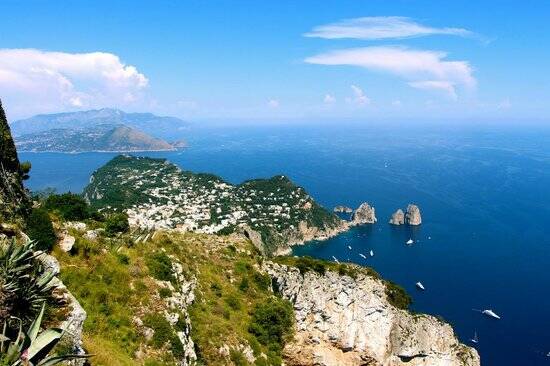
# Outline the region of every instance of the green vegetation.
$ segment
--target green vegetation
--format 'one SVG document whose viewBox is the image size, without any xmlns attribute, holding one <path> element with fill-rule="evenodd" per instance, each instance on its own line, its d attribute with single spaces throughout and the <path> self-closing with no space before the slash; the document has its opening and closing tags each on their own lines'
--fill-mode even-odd
<svg viewBox="0 0 550 366">
<path fill-rule="evenodd" d="M 146 263 L 150 273 L 152 277 L 162 281 L 173 281 L 174 277 L 172 271 L 172 264 L 170 258 L 163 252 L 157 252 L 146 258 Z"/>
<path fill-rule="evenodd" d="M 36 249 L 47 252 L 51 251 L 57 240 L 56 234 L 49 215 L 45 209 L 41 208 L 34 208 L 28 218 L 26 225 L 26 232 L 30 239 L 36 241 Z"/>
<path fill-rule="evenodd" d="M 61 195 L 53 194 L 47 197 L 43 205 L 44 208 L 65 220 L 72 221 L 84 220 L 90 217 L 90 211 L 87 202 L 80 196 L 69 192 L 70 193 L 59 194 Z"/>
<path fill-rule="evenodd" d="M 68 360 L 80 358 L 88 358 L 88 355 L 57 354 L 52 352 L 61 339 L 64 330 L 56 328 L 51 328 L 40 332 L 40 329 L 45 308 L 45 304 L 43 302 L 40 312 L 30 325 L 27 331 L 23 332 L 21 323 L 18 331 L 10 339 L 10 334 L 6 332 L 7 328 L 4 325 L 0 350 L 0 365 L 5 366 L 31 365 L 42 366 L 51 366 L 66 362 Z"/>
<path fill-rule="evenodd" d="M 248 329 L 250 333 L 254 334 L 257 340 L 262 344 L 266 346 L 271 350 L 280 351 L 284 345 L 285 339 L 289 337 L 292 333 L 292 329 L 294 317 L 292 306 L 288 301 L 273 297 L 266 302 L 262 303 L 256 305 L 252 313 L 252 318 Z"/>
<path fill-rule="evenodd" d="M 20 174 L 23 180 L 27 180 L 31 177 L 30 176 L 29 174 L 32 166 L 30 162 L 29 161 L 25 161 L 20 164 Z"/>
<path fill-rule="evenodd" d="M 53 274 L 44 272 L 34 253 L 36 243 L 32 242 L 20 245 L 14 240 L 2 239 L 0 244 L 0 323 L 5 324 L 10 317 L 17 317 L 25 326 L 29 325 L 32 320 L 40 310 L 43 304 L 48 301 L 54 303 L 51 293 L 52 286 L 51 281 Z"/>
<path fill-rule="evenodd" d="M 108 236 L 114 236 L 115 234 L 127 232 L 130 228 L 127 214 L 123 213 L 113 213 L 106 218 L 105 223 L 105 231 Z"/>
<path fill-rule="evenodd" d="M 338 263 L 310 257 L 306 256 L 302 257 L 296 257 L 284 256 L 274 258 L 273 261 L 282 264 L 292 266 L 298 268 L 301 274 L 304 274 L 310 271 L 323 275 L 328 271 L 336 272 L 341 275 L 345 275 L 355 279 L 360 274 L 372 277 L 377 279 L 381 278 L 376 271 L 369 267 L 364 267 L 349 263 Z"/>
<path fill-rule="evenodd" d="M 412 299 L 406 292 L 402 287 L 390 281 L 386 281 L 386 295 L 389 302 L 394 306 L 400 309 L 404 309 L 404 310 L 408 309 L 411 303 L 412 303 Z"/>
<path fill-rule="evenodd" d="M 144 317 L 144 325 L 154 330 L 153 336 L 150 343 L 157 349 L 161 349 L 167 345 L 174 357 L 180 357 L 183 355 L 183 351 L 181 343 L 176 333 L 170 324 L 162 314 L 153 313 L 155 314 L 149 314 Z"/>
</svg>

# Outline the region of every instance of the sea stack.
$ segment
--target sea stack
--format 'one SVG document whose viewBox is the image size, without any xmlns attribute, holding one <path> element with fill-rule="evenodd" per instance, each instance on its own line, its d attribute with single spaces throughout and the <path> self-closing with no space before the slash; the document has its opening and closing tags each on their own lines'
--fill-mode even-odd
<svg viewBox="0 0 550 366">
<path fill-rule="evenodd" d="M 352 220 L 352 225 L 371 224 L 375 223 L 377 220 L 375 214 L 375 208 L 370 206 L 369 204 L 365 202 L 360 205 L 353 213 Z"/>
<path fill-rule="evenodd" d="M 421 219 L 421 215 L 420 210 L 418 206 L 413 204 L 409 204 L 407 207 L 407 211 L 405 217 L 405 222 L 410 225 L 417 226 L 415 225 L 420 225 L 422 221 Z"/>
<path fill-rule="evenodd" d="M 403 225 L 405 222 L 405 215 L 402 209 L 398 209 L 397 211 L 393 213 L 390 220 L 389 221 L 390 224 L 395 225 Z"/>
<path fill-rule="evenodd" d="M 351 213 L 354 211 L 349 207 L 341 205 L 337 205 L 339 206 L 334 207 L 333 211 L 336 213 Z"/>
</svg>

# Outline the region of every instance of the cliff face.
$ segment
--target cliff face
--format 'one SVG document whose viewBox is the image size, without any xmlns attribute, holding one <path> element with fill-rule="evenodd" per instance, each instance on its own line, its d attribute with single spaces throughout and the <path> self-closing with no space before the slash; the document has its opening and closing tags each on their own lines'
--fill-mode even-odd
<svg viewBox="0 0 550 366">
<path fill-rule="evenodd" d="M 371 206 L 367 203 L 363 203 L 354 211 L 352 219 L 352 225 L 370 224 L 374 223 L 378 220 L 375 215 L 375 208 Z"/>
<path fill-rule="evenodd" d="M 407 211 L 405 216 L 405 220 L 407 224 L 412 225 L 420 225 L 422 221 L 419 207 L 418 206 L 413 204 L 409 204 L 407 207 Z"/>
<path fill-rule="evenodd" d="M 25 215 L 29 207 L 29 199 L 22 183 L 22 175 L 16 149 L 6 117 L 0 100 L 0 223 L 20 221 Z"/>
<path fill-rule="evenodd" d="M 397 309 L 388 302 L 384 281 L 360 273 L 356 279 L 329 271 L 323 276 L 310 271 L 303 275 L 295 268 L 269 262 L 265 262 L 264 269 L 273 279 L 275 286 L 284 298 L 288 299 L 294 306 L 296 322 L 296 335 L 293 341 L 284 348 L 286 365 L 323 365 L 327 366 L 348 365 L 406 365 L 410 366 L 423 365 L 444 365 L 448 366 L 461 365 L 475 366 L 481 364 L 476 350 L 460 343 L 454 335 L 451 326 L 427 315 L 414 315 L 404 310 Z"/>
</svg>

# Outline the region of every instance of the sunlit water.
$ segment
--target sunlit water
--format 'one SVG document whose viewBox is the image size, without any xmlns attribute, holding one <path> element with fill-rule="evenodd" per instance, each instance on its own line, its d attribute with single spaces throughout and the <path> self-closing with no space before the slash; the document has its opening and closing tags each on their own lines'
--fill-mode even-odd
<svg viewBox="0 0 550 366">
<path fill-rule="evenodd" d="M 453 325 L 460 339 L 467 344 L 476 330 L 479 337 L 478 349 L 484 365 L 548 365 L 550 348 L 550 196 L 550 129 L 534 128 L 528 133 L 519 128 L 505 127 L 386 127 L 362 127 L 354 124 L 335 127 L 279 126 L 228 128 L 194 128 L 189 131 L 190 149 L 183 152 L 151 153 L 146 155 L 166 157 L 187 170 L 216 173 L 234 184 L 250 178 L 284 174 L 303 187 L 319 202 L 329 208 L 341 203 L 355 208 L 365 200 L 376 207 L 378 223 L 356 228 L 328 241 L 297 247 L 293 253 L 329 259 L 333 257 L 374 267 L 381 275 L 405 287 L 414 299 L 413 310 L 440 315 Z M 32 161 L 33 167 L 29 187 L 35 189 L 50 187 L 78 192 L 87 184 L 90 174 L 115 155 L 102 153 L 68 154 L 45 154 L 22 153 L 20 158 Z M 387 222 L 392 212 L 410 202 L 418 203 L 422 211 L 423 223 L 419 228 L 391 227 Z M 471 309 L 492 309 L 502 316 L 501 320 L 490 319 Z M 414 286 L 419 280 L 427 290 L 420 293 Z M 368 254 L 372 249 L 375 257 L 364 259 L 358 253 Z M 416 242 L 410 246 L 404 244 L 410 237 Z"/>
</svg>

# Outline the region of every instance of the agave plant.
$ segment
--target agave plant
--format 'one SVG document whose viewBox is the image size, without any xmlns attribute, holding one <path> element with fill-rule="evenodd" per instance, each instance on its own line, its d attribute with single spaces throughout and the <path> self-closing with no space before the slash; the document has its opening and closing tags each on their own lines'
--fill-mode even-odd
<svg viewBox="0 0 550 366">
<path fill-rule="evenodd" d="M 4 323 L 3 332 L 0 336 L 0 366 L 52 366 L 72 359 L 85 358 L 91 357 L 88 355 L 64 354 L 48 356 L 50 353 L 59 342 L 65 331 L 59 328 L 50 328 L 40 332 L 40 326 L 44 312 L 45 306 L 44 302 L 38 315 L 31 324 L 26 332 L 22 331 L 23 323 L 20 319 L 13 317 L 11 318 L 19 321 L 19 330 L 14 339 L 10 339 L 6 334 L 7 326 L 6 322 Z"/>
<path fill-rule="evenodd" d="M 51 297 L 53 285 L 52 280 L 54 274 L 49 272 L 44 272 L 39 262 L 36 257 L 42 253 L 35 251 L 35 242 L 30 242 L 20 245 L 14 240 L 0 240 L 0 321 L 5 321 L 7 315 L 19 317 L 26 325 L 40 309 L 41 305 Z"/>
</svg>

